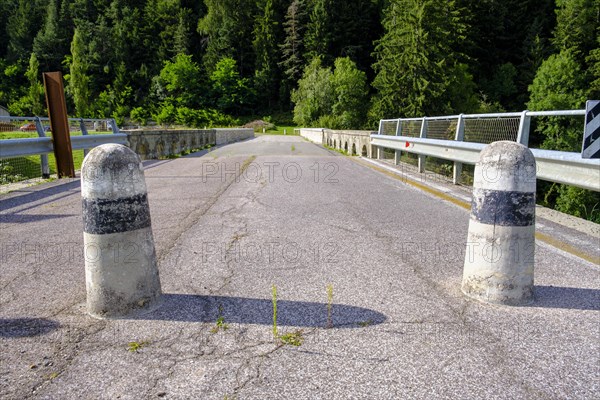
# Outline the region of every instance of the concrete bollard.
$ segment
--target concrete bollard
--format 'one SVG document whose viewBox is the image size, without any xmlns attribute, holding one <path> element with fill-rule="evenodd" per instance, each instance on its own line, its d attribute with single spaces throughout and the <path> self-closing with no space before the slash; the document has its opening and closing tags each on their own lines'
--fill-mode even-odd
<svg viewBox="0 0 600 400">
<path fill-rule="evenodd" d="M 473 196 L 462 284 L 462 291 L 468 296 L 486 302 L 508 305 L 517 305 L 526 303 L 533 300 L 534 271 L 536 167 L 534 156 L 528 148 L 515 142 L 507 141 L 493 142 L 482 150 L 474 173 Z"/>
<path fill-rule="evenodd" d="M 161 289 L 151 225 L 150 215 L 143 169 L 140 159 L 133 151 L 123 145 L 113 144 L 105 144 L 92 149 L 83 162 L 81 172 L 86 284 L 87 294 L 87 310 L 90 315 L 97 318 L 117 318 L 155 309 L 160 303 Z"/>
</svg>

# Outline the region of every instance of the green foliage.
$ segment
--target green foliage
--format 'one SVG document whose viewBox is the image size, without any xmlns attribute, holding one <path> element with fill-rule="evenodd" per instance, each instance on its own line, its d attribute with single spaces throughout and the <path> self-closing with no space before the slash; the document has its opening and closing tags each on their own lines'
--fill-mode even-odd
<svg viewBox="0 0 600 400">
<path fill-rule="evenodd" d="M 571 186 L 563 185 L 559 185 L 558 191 L 558 195 L 555 208 L 559 211 L 592 221 L 596 223 L 600 223 L 600 193 Z"/>
<path fill-rule="evenodd" d="M 165 126 L 169 125 L 174 124 L 178 116 L 176 106 L 169 102 L 165 102 L 156 114 L 153 114 L 153 119 L 160 125 L 165 125 Z"/>
<path fill-rule="evenodd" d="M 384 13 L 385 34 L 377 43 L 375 50 L 377 60 L 374 66 L 377 73 L 372 85 L 378 90 L 371 113 L 373 119 L 388 118 L 400 116 L 411 117 L 427 115 L 437 115 L 452 112 L 460 112 L 464 110 L 453 110 L 448 95 L 451 84 L 457 80 L 456 75 L 460 74 L 465 77 L 464 69 L 460 66 L 459 61 L 462 56 L 458 49 L 467 28 L 454 1 L 440 3 L 432 0 L 392 0 Z M 466 96 L 472 97 L 472 93 L 464 92 Z"/>
<path fill-rule="evenodd" d="M 568 109 L 581 107 L 585 97 L 582 87 L 584 83 L 580 66 L 578 64 L 570 51 L 564 50 L 558 54 L 554 54 L 544 61 L 539 69 L 533 82 L 529 89 L 530 93 L 530 100 L 528 107 L 533 110 Z"/>
<path fill-rule="evenodd" d="M 49 0 L 46 12 L 46 16 L 44 25 L 37 34 L 33 42 L 33 50 L 40 62 L 44 71 L 56 71 L 61 69 L 61 62 L 64 55 L 68 50 L 68 39 L 62 35 L 66 33 L 65 29 L 60 29 L 59 24 L 59 13 L 57 0 Z"/>
<path fill-rule="evenodd" d="M 332 309 L 333 311 L 333 285 L 329 284 L 328 284 L 326 289 L 327 291 L 327 296 L 328 300 L 327 305 L 327 323 L 326 327 L 329 328 L 333 328 Z"/>
<path fill-rule="evenodd" d="M 10 163 L 6 161 L 0 160 L 0 185 L 16 182 L 20 181 L 24 179 L 24 177 L 18 173 L 14 171 L 14 167 Z"/>
<path fill-rule="evenodd" d="M 252 49 L 253 27 L 252 21 L 255 11 L 255 0 L 205 0 L 208 13 L 198 22 L 198 32 L 203 36 L 206 43 L 206 52 L 203 58 L 204 66 L 209 75 L 214 71 L 219 60 L 225 57 L 234 58 L 243 76 L 247 76 L 247 72 L 254 66 Z"/>
<path fill-rule="evenodd" d="M 330 0 L 311 0 L 310 7 L 309 21 L 306 27 L 305 42 L 305 46 L 306 52 L 305 57 L 308 61 L 317 58 L 323 59 L 330 56 L 329 49 L 331 41 L 330 31 L 331 33 L 330 14 L 332 5 Z"/>
<path fill-rule="evenodd" d="M 202 80 L 200 68 L 192 59 L 191 55 L 179 54 L 171 61 L 166 61 L 163 68 L 160 72 L 159 78 L 156 82 L 155 90 L 160 93 L 159 96 L 170 99 L 179 106 L 188 107 L 193 107 L 200 104 L 199 98 L 201 98 L 202 84 Z"/>
<path fill-rule="evenodd" d="M 275 339 L 279 341 L 285 345 L 300 346 L 303 342 L 303 331 L 299 330 L 282 334 L 279 334 L 277 324 L 277 290 L 275 285 L 272 285 L 272 297 L 273 315 L 273 319 L 272 332 Z"/>
<path fill-rule="evenodd" d="M 590 82 L 588 98 L 592 99 L 596 99 L 600 98 L 600 33 L 598 36 L 598 47 L 590 52 L 586 60 L 589 66 Z"/>
<path fill-rule="evenodd" d="M 277 47 L 275 41 L 275 29 L 278 23 L 275 19 L 274 13 L 273 0 L 262 0 L 262 12 L 255 18 L 253 47 L 256 55 L 255 78 L 254 77 L 257 96 L 270 109 L 271 107 L 270 101 L 276 97 L 276 80 L 278 79 L 277 68 L 277 57 L 276 53 Z"/>
<path fill-rule="evenodd" d="M 30 57 L 29 67 L 26 72 L 25 75 L 29 83 L 29 89 L 28 94 L 31 105 L 31 114 L 38 116 L 45 115 L 44 98 L 44 90 L 43 85 L 40 80 L 39 65 L 36 55 L 33 52 Z"/>
<path fill-rule="evenodd" d="M 91 95 L 90 88 L 90 78 L 88 74 L 89 64 L 87 58 L 86 46 L 82 37 L 82 33 L 79 29 L 75 29 L 71 45 L 71 55 L 69 64 L 70 73 L 68 79 L 67 91 L 72 96 L 75 106 L 76 116 L 83 118 L 89 116 L 90 99 Z"/>
<path fill-rule="evenodd" d="M 274 337 L 276 338 L 280 335 L 278 335 L 277 320 L 277 290 L 275 285 L 273 283 L 272 288 L 272 297 L 273 317 L 273 321 L 272 332 Z"/>
<path fill-rule="evenodd" d="M 368 101 L 368 91 L 366 74 L 358 69 L 353 61 L 348 57 L 345 58 L 339 58 L 335 60 L 335 67 L 331 79 L 331 83 L 334 93 L 334 100 L 331 111 L 336 120 L 335 125 L 331 128 L 340 129 L 359 129 L 364 123 L 366 116 Z"/>
<path fill-rule="evenodd" d="M 495 69 L 492 79 L 481 82 L 486 86 L 487 92 L 491 98 L 503 104 L 509 103 L 511 98 L 516 95 L 517 91 L 516 81 L 518 72 L 516 68 L 512 63 L 508 62 L 500 65 Z"/>
<path fill-rule="evenodd" d="M 304 47 L 302 38 L 304 29 L 304 19 L 306 15 L 304 10 L 305 4 L 303 0 L 293 0 L 289 6 L 286 12 L 284 25 L 285 37 L 284 42 L 280 45 L 281 53 L 281 61 L 279 64 L 283 69 L 284 75 L 291 86 L 294 87 L 301 76 L 302 70 L 303 59 L 302 55 Z"/>
<path fill-rule="evenodd" d="M 328 68 L 322 67 L 320 58 L 315 58 L 305 69 L 302 77 L 298 82 L 298 89 L 293 91 L 291 95 L 292 102 L 295 104 L 294 111 L 294 122 L 300 125 L 308 126 L 320 117 L 324 115 L 329 114 L 334 102 L 334 90 L 331 81 L 332 71 Z"/>
<path fill-rule="evenodd" d="M 215 325 L 211 330 L 211 333 L 217 333 L 221 330 L 225 331 L 229 329 L 228 325 L 225 321 L 223 314 L 223 307 L 219 304 L 218 311 L 218 316 Z"/>
<path fill-rule="evenodd" d="M 309 125 L 316 122 L 321 126 L 336 129 L 356 129 L 361 127 L 364 123 L 368 101 L 368 91 L 365 73 L 358 70 L 355 63 L 346 57 L 335 59 L 335 68 L 333 72 L 328 68 L 322 67 L 320 58 L 314 59 L 305 70 L 303 75 L 298 84 L 298 89 L 292 92 L 292 100 L 295 104 L 294 113 L 294 122 L 300 125 Z"/>
<path fill-rule="evenodd" d="M 253 92 L 250 87 L 248 79 L 240 77 L 235 60 L 226 56 L 218 62 L 209 78 L 212 86 L 213 95 L 215 99 L 215 104 L 220 111 L 225 112 L 239 113 L 245 109 L 251 102 Z"/>
<path fill-rule="evenodd" d="M 223 126 L 228 126 L 235 125 L 237 121 L 233 118 L 214 109 L 192 109 L 185 107 L 179 107 L 177 110 L 177 114 L 174 121 L 178 124 L 190 127 L 200 128 L 204 127 Z"/>
<path fill-rule="evenodd" d="M 553 40 L 555 47 L 560 50 L 570 50 L 574 58 L 580 62 L 598 45 L 597 41 L 598 37 L 598 27 L 600 24 L 600 1 L 596 0 L 557 0 L 557 22 Z"/>
<path fill-rule="evenodd" d="M 147 108 L 143 107 L 136 107 L 131 110 L 130 114 L 130 118 L 132 121 L 141 125 L 146 125 L 148 121 L 151 117 L 151 113 L 150 112 Z"/>
<path fill-rule="evenodd" d="M 137 353 L 144 347 L 150 344 L 150 342 L 148 341 L 140 341 L 142 342 L 135 341 L 131 341 L 133 342 L 129 342 L 127 347 L 128 351 Z"/>
<path fill-rule="evenodd" d="M 557 2 L 557 22 L 553 42 L 560 52 L 551 55 L 541 64 L 529 89 L 530 95 L 528 106 L 531 110 L 549 110 L 583 108 L 587 96 L 599 93 L 597 86 L 598 70 L 597 60 L 600 43 L 598 37 L 600 17 L 600 0 L 562 0 Z M 576 216 L 599 222 L 600 218 L 598 193 L 563 185 L 542 183 L 538 188 L 538 196 L 545 205 Z M 542 147 L 549 149 L 577 152 L 581 151 L 583 119 L 578 118 L 549 117 L 537 120 L 536 134 L 542 138 Z"/>
</svg>

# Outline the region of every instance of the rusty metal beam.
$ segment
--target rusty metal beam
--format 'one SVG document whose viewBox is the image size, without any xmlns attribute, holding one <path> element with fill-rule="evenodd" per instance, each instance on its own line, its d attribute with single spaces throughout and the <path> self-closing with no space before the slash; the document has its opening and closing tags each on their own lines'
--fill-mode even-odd
<svg viewBox="0 0 600 400">
<path fill-rule="evenodd" d="M 53 139 L 53 144 L 58 176 L 59 178 L 66 177 L 74 178 L 75 174 L 67 113 L 65 96 L 62 76 L 61 72 L 49 72 L 43 74 L 44 85 L 47 105 Z"/>
</svg>

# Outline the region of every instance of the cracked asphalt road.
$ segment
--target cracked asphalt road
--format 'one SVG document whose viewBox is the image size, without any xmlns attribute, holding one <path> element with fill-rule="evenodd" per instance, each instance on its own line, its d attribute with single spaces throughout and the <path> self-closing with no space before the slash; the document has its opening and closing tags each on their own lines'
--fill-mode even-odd
<svg viewBox="0 0 600 400">
<path fill-rule="evenodd" d="M 85 280 L 79 180 L 63 180 L 0 196 L 0 397 L 8 399 L 266 399 L 509 398 L 600 398 L 600 268 L 543 244 L 536 248 L 536 301 L 529 307 L 505 307 L 482 304 L 466 298 L 459 292 L 467 233 L 468 211 L 342 156 L 295 137 L 265 136 L 182 158 L 144 163 L 164 299 L 160 309 L 131 319 L 103 321 L 85 315 Z M 293 347 L 273 338 L 272 285 L 277 288 L 278 334 L 298 333 L 303 344 Z M 598 238 L 578 235 L 584 246 L 594 247 Z M 333 297 L 327 295 L 327 285 L 333 287 Z M 133 255 L 123 246 L 124 257 Z M 561 226 L 546 224 L 559 232 Z"/>
</svg>

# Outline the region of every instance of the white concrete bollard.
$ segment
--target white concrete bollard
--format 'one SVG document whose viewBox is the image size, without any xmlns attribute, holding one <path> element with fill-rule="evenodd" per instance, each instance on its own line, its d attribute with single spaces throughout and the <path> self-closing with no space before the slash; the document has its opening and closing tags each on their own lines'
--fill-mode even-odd
<svg viewBox="0 0 600 400">
<path fill-rule="evenodd" d="M 151 225 L 150 215 L 143 169 L 140 159 L 133 151 L 123 145 L 113 144 L 106 144 L 93 148 L 82 163 L 81 177 L 84 235 L 85 265 L 87 297 L 87 310 L 90 315 L 97 318 L 117 318 L 152 310 L 158 306 L 161 298 L 161 289 Z"/>
<path fill-rule="evenodd" d="M 462 292 L 471 297 L 486 302 L 508 305 L 519 305 L 533 300 L 534 271 L 536 163 L 533 155 L 527 147 L 511 141 L 493 142 L 483 149 L 475 168 L 472 205 L 462 283 Z"/>
</svg>

